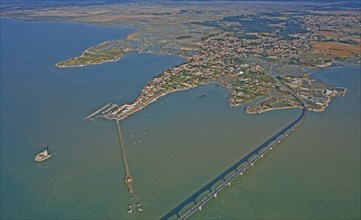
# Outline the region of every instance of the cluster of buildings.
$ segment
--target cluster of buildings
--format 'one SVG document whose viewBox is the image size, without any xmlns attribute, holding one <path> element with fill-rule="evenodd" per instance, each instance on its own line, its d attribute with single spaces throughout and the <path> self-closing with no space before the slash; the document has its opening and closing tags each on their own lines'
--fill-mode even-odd
<svg viewBox="0 0 361 220">
<path fill-rule="evenodd" d="M 247 39 L 239 38 L 230 33 L 223 33 L 218 35 L 210 37 L 206 40 L 198 43 L 198 46 L 206 50 L 201 50 L 201 51 L 210 55 L 211 57 L 216 58 L 220 56 L 239 57 L 243 58 L 250 57 L 262 57 L 275 58 L 287 60 L 294 59 L 298 59 L 300 55 L 304 54 L 312 49 L 312 47 L 306 38 L 299 37 L 290 39 L 281 39 L 275 36 L 269 34 L 259 33 L 247 33 L 254 36 L 254 38 Z"/>
<path fill-rule="evenodd" d="M 312 32 L 316 32 L 324 29 L 325 30 L 349 30 L 353 28 L 357 28 L 354 30 L 360 33 L 361 31 L 359 30 L 361 22 L 361 18 L 360 18 L 359 14 L 351 15 L 352 14 L 348 15 L 337 15 L 339 16 L 331 15 L 309 15 L 300 17 L 300 19 L 305 25 L 308 31 L 312 33 Z"/>
<path fill-rule="evenodd" d="M 230 92 L 229 104 L 232 106 L 240 105 L 250 100 L 260 96 L 268 96 L 275 85 L 274 79 L 265 74 L 265 69 L 260 63 L 245 61 L 245 58 L 255 57 L 268 58 L 273 58 L 286 63 L 291 60 L 296 60 L 306 53 L 312 50 L 310 33 L 300 34 L 299 36 L 291 37 L 286 39 L 277 37 L 276 34 L 258 33 L 246 33 L 255 36 L 250 38 L 239 38 L 234 33 L 225 32 L 216 34 L 194 44 L 198 51 L 197 53 L 186 57 L 187 63 L 168 69 L 148 83 L 143 89 L 140 96 L 131 104 L 122 106 L 111 114 L 119 119 L 125 118 L 165 95 L 172 92 L 189 89 L 205 83 L 213 82 L 217 82 L 228 88 Z M 330 97 L 321 94 L 329 94 L 329 92 L 321 92 L 320 95 L 309 92 L 315 89 L 303 87 L 305 81 L 304 77 L 299 79 L 294 78 L 290 81 L 284 80 L 292 88 L 297 89 L 300 93 L 311 106 L 311 110 L 320 111 L 327 107 Z M 305 16 L 302 21 L 308 26 L 309 31 L 315 31 L 322 22 L 340 24 L 353 24 L 354 20 L 348 17 L 342 18 L 341 22 L 336 21 L 334 16 Z M 281 102 L 292 107 L 297 107 L 293 100 L 285 98 L 277 100 L 277 107 Z M 311 23 L 316 20 L 317 25 Z M 271 105 L 264 103 L 266 107 Z"/>
<path fill-rule="evenodd" d="M 272 80 L 269 76 L 265 75 L 265 68 L 260 65 L 249 65 L 237 59 L 242 58 L 241 53 L 242 48 L 238 45 L 238 38 L 226 33 L 210 37 L 196 45 L 200 48 L 199 53 L 188 58 L 188 62 L 172 68 L 168 69 L 148 83 L 143 89 L 140 96 L 131 104 L 122 106 L 112 114 L 119 119 L 125 118 L 165 95 L 172 92 L 189 89 L 205 83 L 214 82 L 218 82 L 231 90 L 232 97 L 230 99 L 230 106 L 239 105 L 244 103 L 245 101 L 267 93 L 273 85 Z"/>
<path fill-rule="evenodd" d="M 287 76 L 282 79 L 283 83 L 287 85 L 298 93 L 308 105 L 308 109 L 312 111 L 321 112 L 327 108 L 332 97 L 339 96 L 344 96 L 348 90 L 345 88 L 337 87 L 333 87 L 321 81 L 317 81 L 306 77 L 297 77 Z"/>
</svg>

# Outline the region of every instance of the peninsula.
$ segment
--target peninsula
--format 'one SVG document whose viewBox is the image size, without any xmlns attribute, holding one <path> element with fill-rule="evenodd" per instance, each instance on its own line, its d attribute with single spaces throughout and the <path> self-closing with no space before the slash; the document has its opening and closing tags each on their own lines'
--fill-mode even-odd
<svg viewBox="0 0 361 220">
<path fill-rule="evenodd" d="M 361 23 L 358 10 L 340 7 L 331 14 L 324 11 L 323 4 L 303 3 L 291 10 L 283 3 L 243 4 L 231 1 L 228 5 L 203 4 L 198 7 L 181 4 L 170 4 L 166 6 L 159 4 L 116 4 L 111 6 L 84 7 L 80 10 L 67 7 L 52 10 L 48 9 L 19 11 L 15 9 L 4 12 L 4 16 L 15 17 L 20 16 L 26 19 L 33 19 L 62 21 L 67 20 L 105 25 L 122 25 L 137 28 L 137 32 L 129 35 L 126 40 L 106 41 L 85 50 L 80 56 L 56 63 L 57 67 L 77 67 L 119 60 L 130 51 L 180 56 L 186 59 L 184 63 L 164 71 L 146 84 L 137 98 L 131 103 L 121 105 L 111 104 L 112 108 L 94 116 L 120 120 L 126 118 L 167 94 L 196 87 L 201 84 L 218 83 L 229 90 L 229 106 L 237 106 L 247 104 L 246 112 L 251 114 L 286 108 L 301 108 L 300 104 L 289 92 L 281 87 L 278 82 L 282 82 L 292 90 L 299 93 L 306 102 L 311 111 L 324 111 L 334 96 L 345 94 L 347 90 L 343 88 L 334 88 L 332 85 L 314 80 L 307 70 L 311 68 L 321 68 L 348 63 L 360 64 L 361 51 L 360 30 Z M 268 11 L 270 5 L 276 9 Z M 256 98 L 259 98 L 257 102 L 250 102 Z"/>
<path fill-rule="evenodd" d="M 261 113 L 266 111 L 287 108 L 303 108 L 302 104 L 288 91 L 279 86 L 275 77 L 277 77 L 293 91 L 300 92 L 300 96 L 305 99 L 310 111 L 323 111 L 327 106 L 333 96 L 346 94 L 346 88 L 335 88 L 328 84 L 312 79 L 309 74 L 302 73 L 300 76 L 291 73 L 280 76 L 271 74 L 275 69 L 279 73 L 284 73 L 289 61 L 285 59 L 285 63 L 273 61 L 272 66 L 269 65 L 272 61 L 266 63 L 254 56 L 254 52 L 263 53 L 267 52 L 265 46 L 261 44 L 257 45 L 250 43 L 241 48 L 237 45 L 245 44 L 243 40 L 238 38 L 232 33 L 222 33 L 210 37 L 196 44 L 199 49 L 198 53 L 188 58 L 186 63 L 180 65 L 169 69 L 163 72 L 147 84 L 143 89 L 139 97 L 131 104 L 125 104 L 121 106 L 114 104 L 108 106 L 96 114 L 92 114 L 87 118 L 92 119 L 99 117 L 103 117 L 112 120 L 121 120 L 126 118 L 159 99 L 161 97 L 173 92 L 190 89 L 202 84 L 212 83 L 217 83 L 227 88 L 230 94 L 229 101 L 229 106 L 238 106 L 246 103 L 259 97 L 263 97 L 264 99 L 249 106 L 246 110 L 247 113 Z M 307 42 L 296 39 L 294 43 L 279 41 L 275 40 L 274 45 L 282 44 L 284 46 L 293 47 L 294 49 L 285 49 L 278 52 L 279 56 L 284 56 L 285 53 L 290 53 L 289 56 L 298 58 L 304 53 L 312 47 L 307 47 Z M 293 72 L 303 72 L 301 68 L 297 67 Z M 250 60 L 248 55 L 251 50 L 254 57 Z"/>
<path fill-rule="evenodd" d="M 124 45 L 124 43 L 120 40 L 115 40 L 113 41 L 107 41 L 86 49 L 80 56 L 56 63 L 56 66 L 60 68 L 75 67 L 80 67 L 89 65 L 100 64 L 107 62 L 111 62 L 119 60 L 123 56 L 129 51 Z"/>
</svg>

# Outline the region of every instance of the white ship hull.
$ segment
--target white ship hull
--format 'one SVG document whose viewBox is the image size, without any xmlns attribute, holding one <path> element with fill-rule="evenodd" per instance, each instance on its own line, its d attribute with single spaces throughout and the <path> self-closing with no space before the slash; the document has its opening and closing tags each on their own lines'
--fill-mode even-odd
<svg viewBox="0 0 361 220">
<path fill-rule="evenodd" d="M 48 159 L 53 155 L 49 154 L 48 155 L 48 150 L 46 149 L 42 151 L 36 155 L 34 159 L 36 160 L 34 161 L 40 162 Z"/>
<path fill-rule="evenodd" d="M 35 161 L 40 162 L 48 159 L 53 155 L 42 156 L 36 155 L 35 157 Z"/>
</svg>

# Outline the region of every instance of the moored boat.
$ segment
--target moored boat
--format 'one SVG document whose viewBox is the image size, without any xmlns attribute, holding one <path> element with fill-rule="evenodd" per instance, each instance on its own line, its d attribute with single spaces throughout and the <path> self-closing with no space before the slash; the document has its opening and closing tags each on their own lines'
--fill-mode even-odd
<svg viewBox="0 0 361 220">
<path fill-rule="evenodd" d="M 38 153 L 35 157 L 35 161 L 40 162 L 48 159 L 53 155 L 49 154 L 48 149 L 48 148 L 47 146 L 45 149 Z"/>
<path fill-rule="evenodd" d="M 128 206 L 128 213 L 132 213 L 133 211 L 133 209 L 130 203 Z"/>
<path fill-rule="evenodd" d="M 139 203 L 137 203 L 137 208 L 140 213 L 142 210 L 143 210 Z"/>
</svg>

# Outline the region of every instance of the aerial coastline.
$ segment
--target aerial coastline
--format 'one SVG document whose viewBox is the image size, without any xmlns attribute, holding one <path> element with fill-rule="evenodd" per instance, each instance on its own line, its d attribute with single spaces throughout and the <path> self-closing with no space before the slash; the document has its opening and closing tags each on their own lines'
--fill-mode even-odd
<svg viewBox="0 0 361 220">
<path fill-rule="evenodd" d="M 228 102 L 231 107 L 240 106 L 256 98 L 265 97 L 262 101 L 247 107 L 246 112 L 251 114 L 280 109 L 293 108 L 300 108 L 300 103 L 295 100 L 290 93 L 282 89 L 273 77 L 277 77 L 295 91 L 299 91 L 309 106 L 309 110 L 319 112 L 324 111 L 333 96 L 344 95 L 346 90 L 342 88 L 338 91 L 327 83 L 314 81 L 304 68 L 323 68 L 345 62 L 354 63 L 360 63 L 360 43 L 357 39 L 359 19 L 353 11 L 347 15 L 340 13 L 336 15 L 325 14 L 321 11 L 315 11 L 310 15 L 300 15 L 294 12 L 278 12 L 271 14 L 255 8 L 260 17 L 242 13 L 236 8 L 227 7 L 221 9 L 217 20 L 210 21 L 206 20 L 215 15 L 210 11 L 200 11 L 194 12 L 183 5 L 184 9 L 162 8 L 163 13 L 160 20 L 156 11 L 160 9 L 155 5 L 149 8 L 145 8 L 141 5 L 133 5 L 126 9 L 121 4 L 116 6 L 124 9 L 125 14 L 132 12 L 132 16 L 127 19 L 116 20 L 118 23 L 131 24 L 140 31 L 129 34 L 126 40 L 108 41 L 99 44 L 85 50 L 81 56 L 57 63 L 56 67 L 79 67 L 117 61 L 130 51 L 170 55 L 177 55 L 186 59 L 185 63 L 166 70 L 146 84 L 139 97 L 132 103 L 122 105 L 101 116 L 108 118 L 120 120 L 126 118 L 162 97 L 170 93 L 190 89 L 202 84 L 216 82 L 227 88 L 230 93 Z M 133 12 L 136 7 L 149 17 L 145 25 L 142 16 L 137 17 Z M 256 29 L 249 24 L 248 20 L 252 20 L 256 24 L 266 24 L 263 29 Z M 173 30 L 169 31 L 170 20 L 174 17 L 180 18 L 174 24 Z M 41 12 L 36 15 L 42 17 Z"/>
<path fill-rule="evenodd" d="M 360 119 L 359 68 L 361 64 L 361 19 L 358 9 L 343 3 L 292 2 L 194 2 L 185 5 L 183 1 L 98 4 L 92 5 L 89 0 L 79 3 L 71 1 L 74 7 L 64 5 L 52 7 L 58 3 L 44 2 L 39 6 L 17 7 L 18 1 L 4 1 L 0 16 L 18 19 L 2 18 L 2 74 L 2 109 L 5 117 L 2 123 L 2 155 L 15 155 L 19 150 L 24 153 L 15 158 L 6 157 L 2 172 L 7 179 L 2 185 L 3 217 L 7 219 L 34 218 L 40 214 L 46 218 L 87 218 L 186 219 L 195 213 L 195 218 L 266 218 L 283 219 L 322 218 L 359 219 L 360 170 Z M 38 149 L 39 142 L 48 143 L 55 157 L 45 163 L 23 167 Z M 119 177 L 123 175 L 127 191 Z M 48 207 L 40 213 L 36 207 Z M 18 114 L 25 108 L 29 114 Z M 18 196 L 26 199 L 18 204 Z M 260 159 L 268 166 L 256 163 Z M 124 170 L 120 161 L 123 157 Z M 39 20 L 44 22 L 26 22 Z"/>
</svg>

